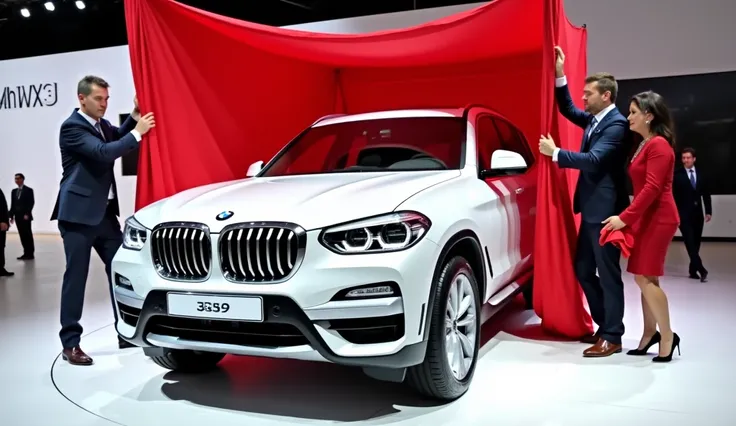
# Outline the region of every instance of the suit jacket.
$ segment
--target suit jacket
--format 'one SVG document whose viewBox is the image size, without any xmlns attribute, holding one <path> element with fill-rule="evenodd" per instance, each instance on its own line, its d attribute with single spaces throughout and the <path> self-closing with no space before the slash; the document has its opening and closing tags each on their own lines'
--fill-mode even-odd
<svg viewBox="0 0 736 426">
<path fill-rule="evenodd" d="M 704 206 L 706 215 L 712 215 L 712 202 L 707 180 L 696 168 L 696 187 L 693 188 L 688 174 L 686 169 L 680 168 L 674 172 L 673 185 L 673 193 L 680 217 L 682 222 L 688 221 L 692 218 L 702 218 Z"/>
<path fill-rule="evenodd" d="M 10 216 L 16 219 L 16 222 L 19 219 L 23 220 L 24 215 L 29 215 L 29 220 L 33 220 L 32 212 L 35 202 L 34 192 L 32 188 L 24 185 L 20 193 L 20 197 L 18 197 L 18 188 L 13 189 L 11 192 L 11 199 Z"/>
<path fill-rule="evenodd" d="M 579 109 L 574 105 L 567 85 L 555 89 L 557 104 L 562 115 L 576 125 L 584 129 L 583 140 L 580 153 L 561 149 L 556 160 L 561 168 L 572 168 L 580 171 L 573 200 L 575 213 L 580 213 L 583 221 L 591 223 L 599 223 L 611 216 L 620 214 L 630 203 L 627 187 L 627 177 L 626 173 L 627 157 L 632 141 L 628 120 L 615 108 L 607 113 L 597 125 L 589 138 L 587 134 L 594 115 Z"/>
<path fill-rule="evenodd" d="M 2 190 L 0 188 L 0 223 L 5 223 L 9 225 L 9 221 L 10 217 L 6 199 Z M 2 249 L 1 246 L 0 249 Z"/>
<path fill-rule="evenodd" d="M 116 215 L 119 215 L 119 206 L 113 168 L 115 160 L 138 147 L 138 140 L 129 132 L 135 128 L 136 121 L 130 116 L 119 129 L 106 120 L 100 120 L 105 139 L 101 137 L 100 132 L 75 110 L 61 125 L 59 141 L 63 171 L 56 203 L 51 219 L 93 226 L 99 224 L 106 213 L 110 188 L 113 187 L 115 196 L 111 207 Z"/>
</svg>

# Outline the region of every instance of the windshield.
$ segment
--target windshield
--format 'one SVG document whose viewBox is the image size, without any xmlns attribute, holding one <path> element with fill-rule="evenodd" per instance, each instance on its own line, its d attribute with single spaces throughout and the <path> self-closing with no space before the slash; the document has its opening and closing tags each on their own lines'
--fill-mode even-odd
<svg viewBox="0 0 736 426">
<path fill-rule="evenodd" d="M 465 121 L 460 117 L 401 117 L 347 122 L 310 128 L 288 147 L 261 175 L 266 177 L 307 174 L 357 172 L 410 171 L 460 169 L 465 141 Z"/>
</svg>

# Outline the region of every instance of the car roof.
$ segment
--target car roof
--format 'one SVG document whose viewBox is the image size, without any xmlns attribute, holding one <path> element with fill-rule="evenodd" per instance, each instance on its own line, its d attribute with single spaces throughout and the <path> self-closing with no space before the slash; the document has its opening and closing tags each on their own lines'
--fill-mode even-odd
<svg viewBox="0 0 736 426">
<path fill-rule="evenodd" d="M 335 124 L 358 121 L 369 120 L 374 120 L 392 118 L 425 117 L 462 117 L 465 110 L 464 108 L 434 108 L 430 109 L 403 109 L 353 114 L 341 115 L 332 115 L 324 117 L 315 123 L 312 127 L 318 127 Z"/>
</svg>

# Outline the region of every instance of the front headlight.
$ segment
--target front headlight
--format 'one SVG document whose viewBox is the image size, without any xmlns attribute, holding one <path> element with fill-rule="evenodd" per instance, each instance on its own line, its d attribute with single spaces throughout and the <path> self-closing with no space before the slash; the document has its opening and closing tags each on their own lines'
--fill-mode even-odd
<svg viewBox="0 0 736 426">
<path fill-rule="evenodd" d="M 148 230 L 144 227 L 131 216 L 125 222 L 123 237 L 123 247 L 132 250 L 141 250 L 146 242 Z"/>
<path fill-rule="evenodd" d="M 320 236 L 320 241 L 325 247 L 338 254 L 363 254 L 392 252 L 406 249 L 417 243 L 427 232 L 431 225 L 430 219 L 416 212 L 398 212 L 369 218 L 325 229 Z"/>
</svg>

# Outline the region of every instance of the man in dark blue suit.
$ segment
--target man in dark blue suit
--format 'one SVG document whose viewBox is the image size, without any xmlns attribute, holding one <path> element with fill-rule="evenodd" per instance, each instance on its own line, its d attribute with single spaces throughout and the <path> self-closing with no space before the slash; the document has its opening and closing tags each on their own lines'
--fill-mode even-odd
<svg viewBox="0 0 736 426">
<path fill-rule="evenodd" d="M 572 168 L 580 171 L 574 198 L 574 211 L 581 214 L 581 224 L 579 232 L 575 262 L 576 275 L 586 296 L 592 317 L 599 327 L 594 336 L 584 336 L 582 341 L 594 345 L 584 351 L 583 355 L 587 357 L 603 357 L 622 351 L 621 340 L 624 333 L 624 289 L 621 275 L 620 250 L 610 243 L 600 247 L 599 240 L 603 221 L 609 217 L 621 213 L 630 203 L 627 189 L 626 162 L 631 140 L 628 121 L 616 108 L 617 83 L 612 75 L 605 73 L 594 74 L 586 78 L 583 98 L 585 111 L 578 109 L 572 101 L 564 72 L 564 52 L 556 46 L 556 99 L 561 115 L 584 130 L 580 153 L 557 148 L 551 138 L 543 136 L 540 141 L 540 152 L 551 157 L 562 168 Z"/>
<path fill-rule="evenodd" d="M 152 112 L 141 117 L 136 98 L 134 111 L 119 129 L 102 118 L 107 110 L 109 96 L 108 83 L 100 77 L 86 76 L 78 83 L 78 96 L 80 105 L 61 125 L 59 142 L 63 172 L 58 197 L 50 220 L 58 220 L 58 226 L 62 236 L 66 260 L 66 270 L 63 277 L 60 318 L 61 322 L 60 338 L 63 346 L 62 357 L 73 365 L 90 365 L 94 361 L 83 352 L 80 346 L 82 327 L 79 323 L 82 313 L 92 247 L 104 262 L 115 313 L 110 272 L 111 262 L 123 239 L 118 217 L 119 211 L 118 195 L 113 170 L 115 160 L 136 148 L 142 137 L 155 125 Z"/>
</svg>

